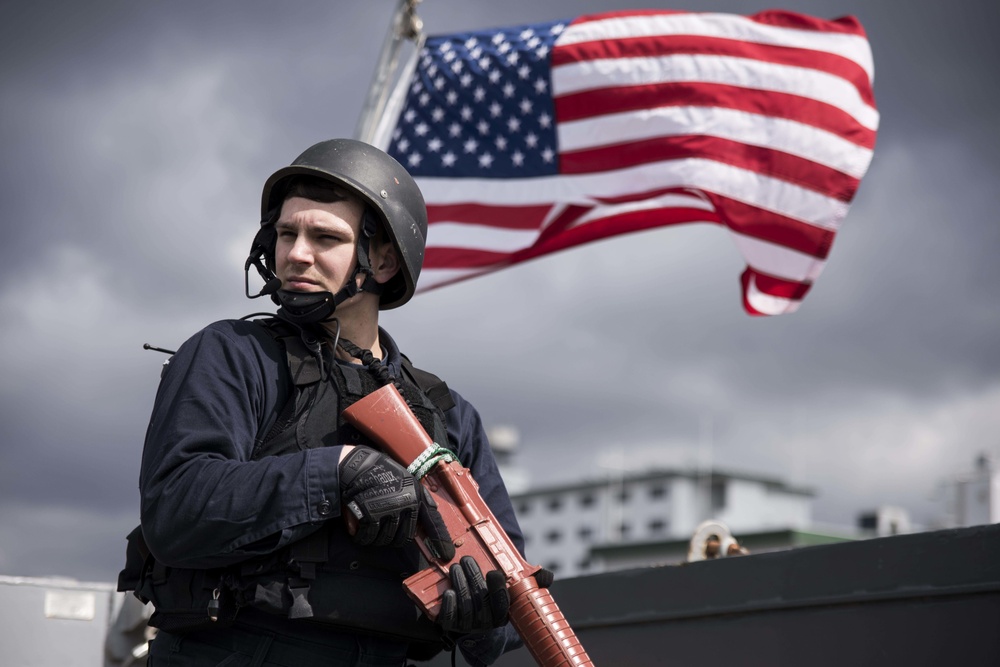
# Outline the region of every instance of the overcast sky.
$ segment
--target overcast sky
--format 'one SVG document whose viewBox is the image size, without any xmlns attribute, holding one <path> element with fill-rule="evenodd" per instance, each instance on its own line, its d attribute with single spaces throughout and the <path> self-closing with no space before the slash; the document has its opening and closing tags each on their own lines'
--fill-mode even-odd
<svg viewBox="0 0 1000 667">
<path fill-rule="evenodd" d="M 851 525 L 859 511 L 883 504 L 904 506 L 921 523 L 932 524 L 943 510 L 935 500 L 942 482 L 970 470 L 979 451 L 1000 457 L 1000 281 L 998 204 L 1000 137 L 997 122 L 1000 5 L 993 2 L 882 2 L 816 0 L 783 6 L 828 19 L 854 13 L 866 28 L 873 47 L 881 124 L 874 159 L 834 245 L 828 266 L 797 314 L 753 319 L 742 311 L 738 279 L 744 263 L 722 229 L 692 226 L 638 234 L 585 247 L 420 296 L 382 321 L 416 364 L 439 374 L 478 407 L 488 425 L 510 424 L 521 432 L 519 459 L 537 483 L 601 476 L 619 451 L 629 466 L 705 464 L 774 476 L 816 490 L 813 516 L 818 522 Z M 212 320 L 244 315 L 262 307 L 243 298 L 242 265 L 258 221 L 259 190 L 267 176 L 317 140 L 353 134 L 395 0 L 271 2 L 252 0 L 39 2 L 8 5 L 0 30 L 0 89 L 4 241 L 0 245 L 0 503 L 0 574 L 113 581 L 122 565 L 125 535 L 138 521 L 137 477 L 143 436 L 164 355 L 141 350 L 146 342 L 172 349 Z M 753 13 L 771 5 L 742 2 L 637 3 L 620 0 L 426 0 L 419 9 L 430 34 L 558 19 L 618 8 L 656 7 Z"/>
</svg>

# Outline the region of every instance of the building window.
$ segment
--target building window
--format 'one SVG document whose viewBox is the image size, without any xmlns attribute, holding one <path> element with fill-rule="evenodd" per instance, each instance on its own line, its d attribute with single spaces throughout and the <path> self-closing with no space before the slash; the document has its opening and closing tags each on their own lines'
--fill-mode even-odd
<svg viewBox="0 0 1000 667">
<path fill-rule="evenodd" d="M 666 532 L 666 522 L 662 519 L 654 519 L 649 522 L 648 527 L 650 533 L 654 535 L 660 535 Z"/>
<path fill-rule="evenodd" d="M 578 569 L 581 571 L 585 571 L 589 570 L 591 566 L 591 562 L 589 558 L 585 558 L 578 562 Z"/>
<path fill-rule="evenodd" d="M 517 513 L 521 515 L 526 515 L 530 514 L 531 506 L 529 502 L 525 501 L 521 501 L 517 507 Z"/>
<path fill-rule="evenodd" d="M 546 535 L 546 541 L 550 543 L 554 543 L 560 541 L 561 537 L 561 532 L 558 530 L 550 530 Z"/>
<path fill-rule="evenodd" d="M 713 512 L 721 510 L 726 507 L 726 485 L 724 480 L 713 480 L 711 486 L 711 504 Z"/>
<path fill-rule="evenodd" d="M 649 494 L 650 498 L 655 499 L 660 499 L 665 498 L 668 494 L 668 490 L 663 484 L 657 484 L 649 488 Z"/>
<path fill-rule="evenodd" d="M 593 535 L 593 529 L 588 526 L 584 526 L 579 529 L 578 534 L 579 538 L 584 541 L 590 541 Z"/>
<path fill-rule="evenodd" d="M 580 496 L 579 502 L 582 507 L 592 507 L 595 503 L 595 497 L 592 493 L 587 493 Z"/>
<path fill-rule="evenodd" d="M 618 492 L 617 497 L 620 502 L 625 503 L 629 500 L 630 494 L 629 490 L 625 489 L 622 489 Z"/>
<path fill-rule="evenodd" d="M 550 511 L 557 511 L 561 508 L 562 504 L 562 499 L 558 497 L 550 498 L 547 506 Z"/>
<path fill-rule="evenodd" d="M 549 563 L 544 566 L 554 574 L 560 570 L 561 566 L 559 562 L 554 561 Z"/>
<path fill-rule="evenodd" d="M 619 527 L 619 534 L 623 539 L 628 537 L 631 530 L 631 526 L 628 523 L 622 522 Z"/>
</svg>

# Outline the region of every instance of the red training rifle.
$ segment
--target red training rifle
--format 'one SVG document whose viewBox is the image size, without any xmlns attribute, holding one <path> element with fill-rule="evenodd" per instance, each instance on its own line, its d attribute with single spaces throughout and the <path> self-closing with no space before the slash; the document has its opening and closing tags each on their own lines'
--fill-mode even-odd
<svg viewBox="0 0 1000 667">
<path fill-rule="evenodd" d="M 592 663 L 547 588 L 540 587 L 534 576 L 543 568 L 526 563 L 479 494 L 478 486 L 468 470 L 457 461 L 437 460 L 424 475 L 416 474 L 434 498 L 456 549 L 455 557 L 447 562 L 436 560 L 418 533 L 416 542 L 431 566 L 405 579 L 404 584 L 408 594 L 430 619 L 436 619 L 443 593 L 450 589 L 449 567 L 465 555 L 473 557 L 483 572 L 498 570 L 505 575 L 510 601 L 510 619 L 540 667 L 594 667 Z M 351 405 L 342 413 L 349 422 L 402 465 L 408 466 L 438 449 L 394 386 L 386 385 Z"/>
</svg>

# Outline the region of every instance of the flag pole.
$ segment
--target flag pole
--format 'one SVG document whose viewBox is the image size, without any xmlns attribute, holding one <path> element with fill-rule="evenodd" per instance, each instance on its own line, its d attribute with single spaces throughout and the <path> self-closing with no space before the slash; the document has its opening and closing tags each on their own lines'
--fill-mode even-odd
<svg viewBox="0 0 1000 667">
<path fill-rule="evenodd" d="M 422 0 L 399 0 L 388 31 L 386 35 L 368 93 L 355 130 L 355 139 L 371 143 L 386 105 L 390 80 L 398 68 L 399 55 L 406 40 L 412 40 L 419 50 L 424 37 L 422 20 L 416 15 L 416 7 Z"/>
</svg>

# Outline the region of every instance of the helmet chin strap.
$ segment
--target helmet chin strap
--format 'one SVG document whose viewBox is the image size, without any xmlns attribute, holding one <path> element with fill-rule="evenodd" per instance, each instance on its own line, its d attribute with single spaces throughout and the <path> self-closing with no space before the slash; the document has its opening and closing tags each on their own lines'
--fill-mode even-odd
<svg viewBox="0 0 1000 667">
<path fill-rule="evenodd" d="M 291 322 L 302 325 L 326 322 L 332 319 L 337 306 L 346 300 L 361 292 L 379 294 L 383 286 L 374 280 L 370 272 L 365 272 L 358 268 L 344 287 L 335 294 L 328 291 L 304 292 L 278 289 L 272 298 L 280 307 L 278 314 Z M 365 273 L 365 278 L 359 288 L 356 277 L 361 273 Z"/>
<path fill-rule="evenodd" d="M 247 298 L 254 299 L 266 295 L 272 295 L 281 287 L 281 282 L 267 264 L 267 258 L 269 250 L 274 248 L 276 237 L 274 222 L 277 216 L 276 212 L 272 212 L 268 217 L 254 238 L 250 253 L 245 263 L 244 269 L 245 277 L 245 294 Z M 265 283 L 257 294 L 250 294 L 249 277 L 249 271 L 252 265 Z"/>
</svg>

